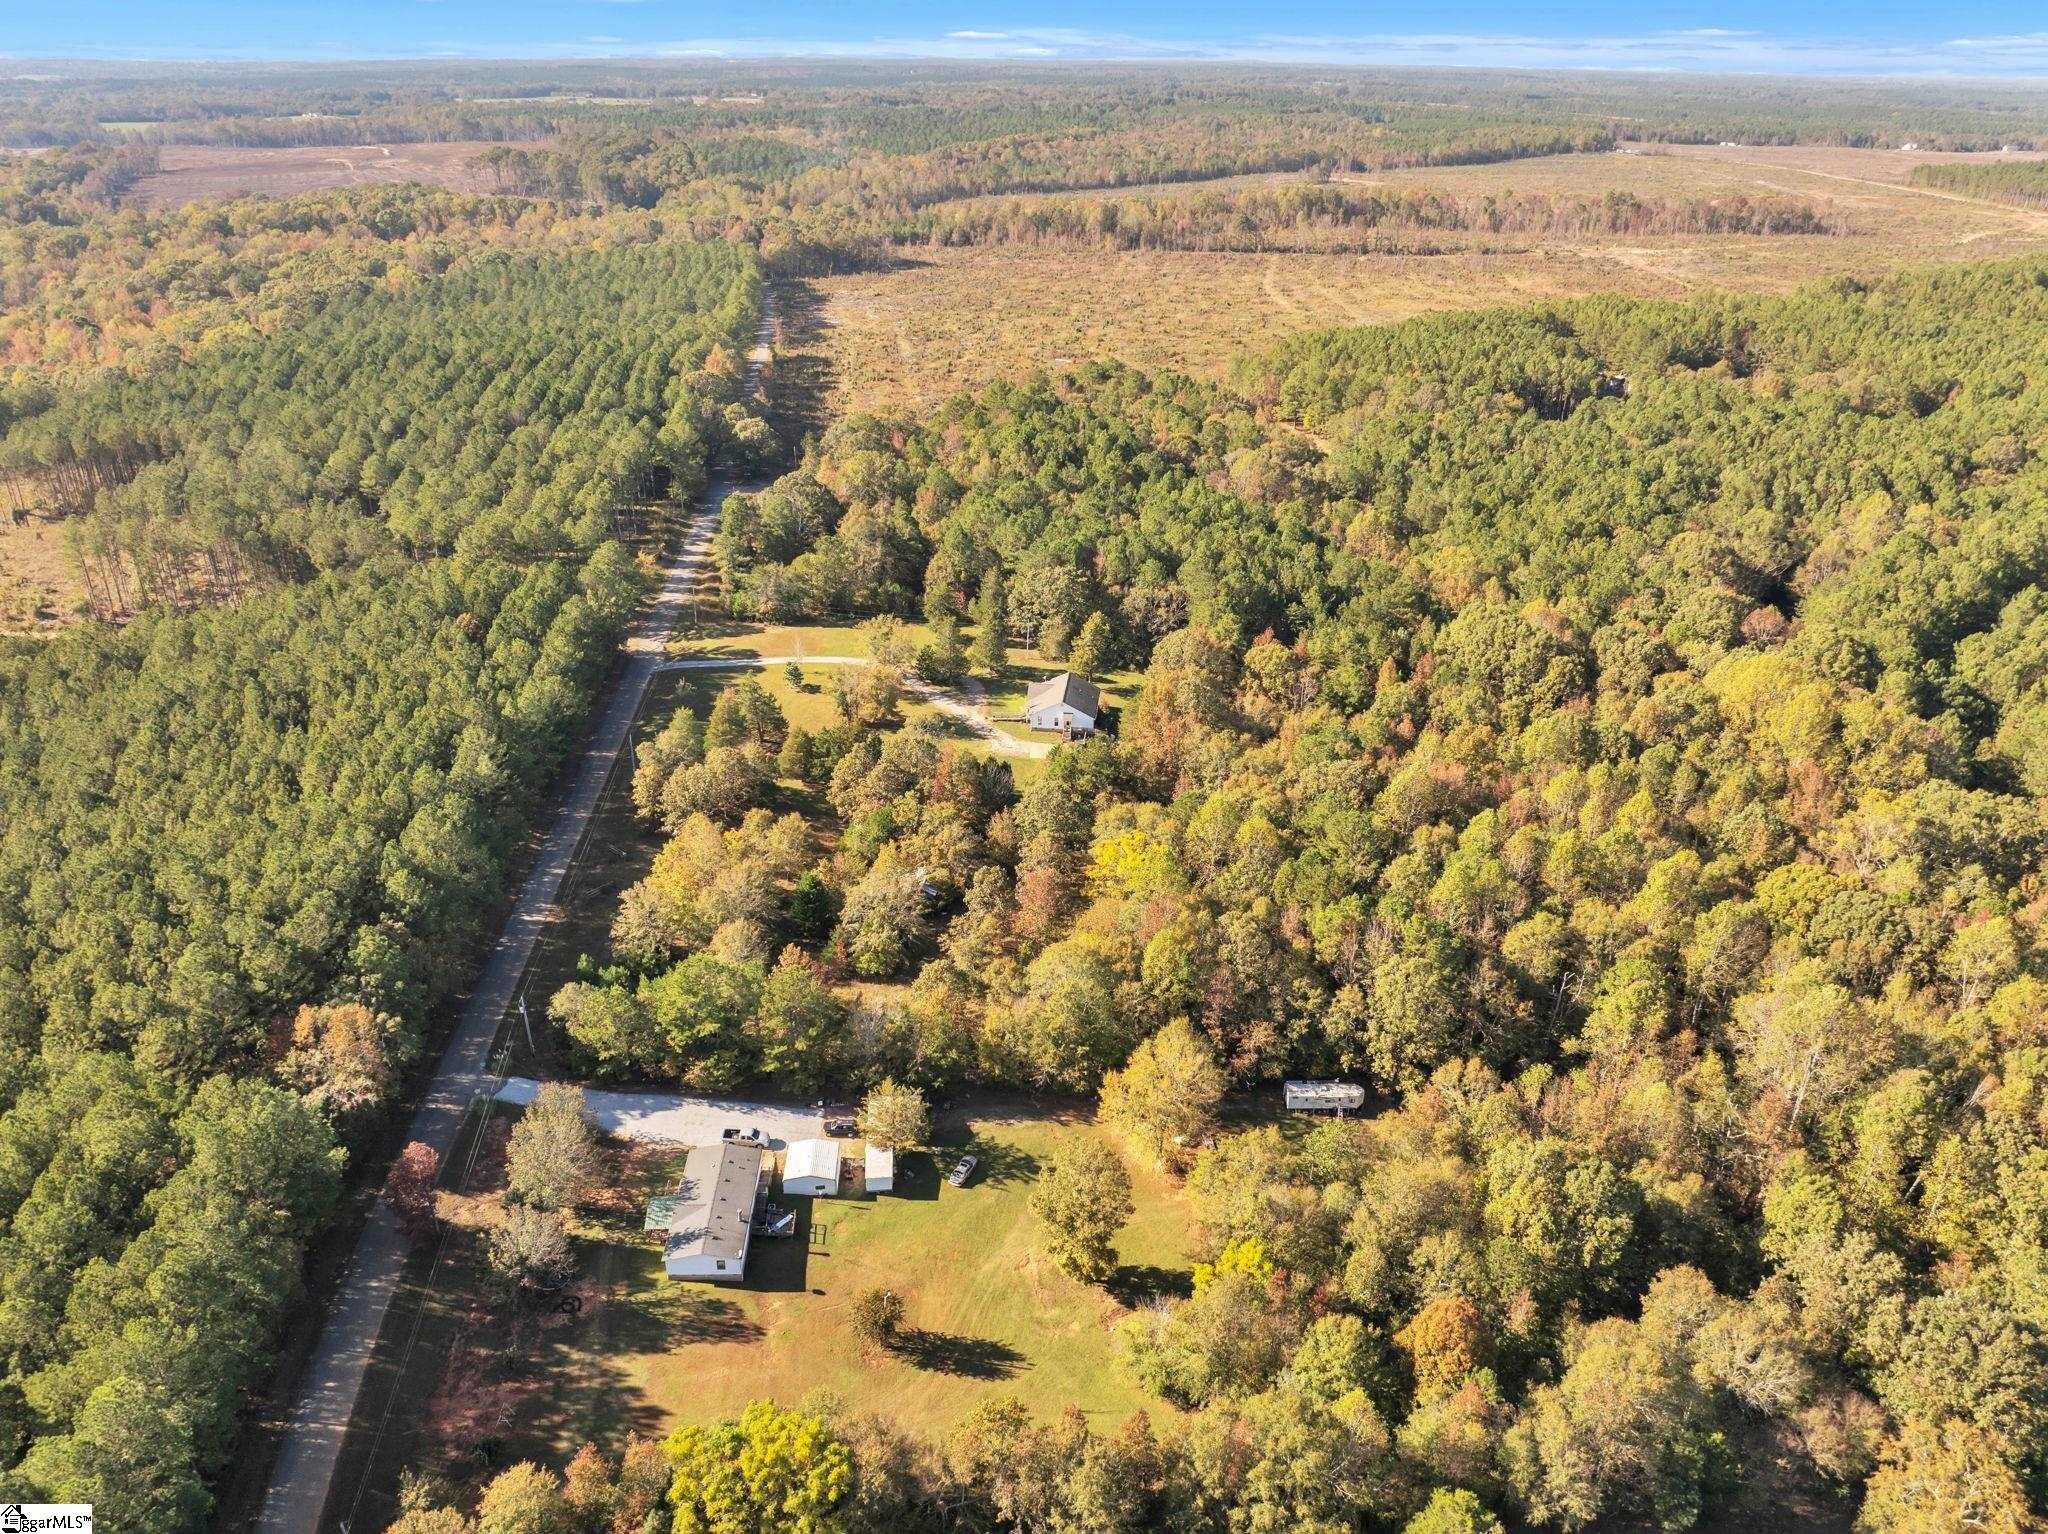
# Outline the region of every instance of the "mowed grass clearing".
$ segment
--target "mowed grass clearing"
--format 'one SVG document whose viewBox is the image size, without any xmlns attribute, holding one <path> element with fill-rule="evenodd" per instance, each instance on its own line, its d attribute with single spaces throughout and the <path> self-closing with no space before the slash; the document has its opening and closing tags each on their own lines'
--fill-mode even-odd
<svg viewBox="0 0 2048 1534">
<path fill-rule="evenodd" d="M 785 1241 L 755 1241 L 744 1286 L 671 1282 L 663 1274 L 655 1238 L 641 1233 L 636 1209 L 584 1228 L 579 1255 L 595 1301 L 572 1326 L 551 1331 L 547 1376 L 563 1380 L 565 1394 L 508 1447 L 560 1464 L 587 1437 L 721 1419 L 766 1396 L 789 1404 L 821 1391 L 853 1409 L 877 1411 L 904 1429 L 940 1439 L 979 1401 L 994 1393 L 1013 1394 L 1043 1416 L 1074 1406 L 1101 1422 L 1118 1423 L 1135 1410 L 1164 1410 L 1117 1363 L 1111 1329 L 1130 1304 L 1185 1290 L 1189 1274 L 1185 1201 L 1170 1178 L 1132 1164 L 1136 1215 L 1119 1240 L 1120 1272 L 1106 1289 L 1080 1284 L 1051 1264 L 1027 1198 L 1043 1158 L 1100 1130 L 1080 1115 L 1009 1106 L 942 1120 L 940 1154 L 903 1157 L 896 1192 L 874 1197 L 784 1201 L 800 1211 L 800 1234 Z M 891 1353 L 871 1351 L 852 1332 L 850 1301 L 874 1286 L 892 1288 L 906 1301 L 905 1340 Z M 983 1157 L 977 1177 L 963 1190 L 944 1185 L 943 1171 L 963 1148 Z M 672 1174 L 672 1159 L 645 1162 L 638 1200 Z"/>
</svg>

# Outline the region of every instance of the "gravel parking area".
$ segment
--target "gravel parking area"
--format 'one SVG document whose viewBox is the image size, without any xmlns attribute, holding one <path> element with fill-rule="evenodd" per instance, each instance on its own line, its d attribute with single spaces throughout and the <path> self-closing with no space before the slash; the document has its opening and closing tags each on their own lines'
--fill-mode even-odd
<svg viewBox="0 0 2048 1534">
<path fill-rule="evenodd" d="M 647 1092 L 617 1092 L 585 1088 L 588 1115 L 602 1130 L 625 1139 L 690 1146 L 717 1142 L 726 1127 L 756 1128 L 779 1150 L 795 1140 L 823 1137 L 826 1111 L 732 1099 Z M 513 1077 L 495 1094 L 498 1101 L 523 1106 L 531 1101 L 539 1084 L 530 1078 Z"/>
</svg>

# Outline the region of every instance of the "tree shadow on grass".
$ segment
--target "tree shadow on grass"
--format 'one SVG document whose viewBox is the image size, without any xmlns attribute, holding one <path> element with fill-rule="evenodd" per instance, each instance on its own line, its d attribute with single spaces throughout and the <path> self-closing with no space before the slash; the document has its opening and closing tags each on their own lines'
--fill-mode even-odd
<svg viewBox="0 0 2048 1534">
<path fill-rule="evenodd" d="M 1184 1299 L 1192 1294 L 1192 1273 L 1151 1265 L 1127 1265 L 1120 1265 L 1105 1285 L 1106 1292 L 1122 1306 L 1133 1309 L 1165 1299 Z"/>
<path fill-rule="evenodd" d="M 881 1197 L 926 1202 L 936 1201 L 944 1169 L 949 1169 L 952 1161 L 946 1162 L 943 1170 L 932 1153 L 921 1151 L 902 1151 L 897 1154 L 893 1186 L 889 1192 Z"/>
<path fill-rule="evenodd" d="M 996 1185 L 1033 1179 L 1039 1174 L 1041 1164 L 1037 1156 L 1013 1144 L 987 1140 L 977 1136 L 972 1145 L 973 1150 L 981 1159 L 975 1179 Z"/>
<path fill-rule="evenodd" d="M 756 1342 L 764 1336 L 763 1330 L 732 1300 L 693 1283 L 673 1282 L 673 1290 L 617 1304 L 611 1315 L 610 1340 L 619 1350 L 631 1353 L 653 1353 L 695 1343 Z"/>
<path fill-rule="evenodd" d="M 971 1187 L 983 1184 L 1000 1185 L 1036 1177 L 1040 1169 L 1039 1158 L 1020 1147 L 977 1134 L 971 1134 L 962 1139 L 949 1134 L 935 1152 L 939 1176 L 946 1176 L 964 1153 L 977 1157 L 978 1164 L 967 1186 Z"/>
<path fill-rule="evenodd" d="M 807 436 L 822 432 L 830 420 L 826 402 L 838 376 L 825 340 L 822 296 L 806 282 L 786 281 L 776 287 L 780 326 L 774 370 L 767 383 L 768 414 L 783 440 L 794 448 Z"/>
<path fill-rule="evenodd" d="M 701 1285 L 670 1280 L 660 1274 L 657 1254 L 635 1254 L 642 1271 L 613 1292 L 591 1296 L 593 1303 L 577 1319 L 541 1321 L 525 1346 L 512 1348 L 511 1371 L 533 1387 L 521 1428 L 521 1443 L 565 1443 L 586 1440 L 615 1448 L 630 1436 L 657 1433 L 664 1415 L 630 1376 L 622 1360 L 666 1354 L 693 1344 L 756 1343 L 766 1334 L 731 1297 Z"/>
<path fill-rule="evenodd" d="M 914 1328 L 902 1330 L 891 1345 L 891 1352 L 917 1369 L 975 1379 L 996 1380 L 1011 1378 L 1025 1366 L 1024 1356 L 1006 1344 L 990 1339 L 965 1337 Z"/>
</svg>

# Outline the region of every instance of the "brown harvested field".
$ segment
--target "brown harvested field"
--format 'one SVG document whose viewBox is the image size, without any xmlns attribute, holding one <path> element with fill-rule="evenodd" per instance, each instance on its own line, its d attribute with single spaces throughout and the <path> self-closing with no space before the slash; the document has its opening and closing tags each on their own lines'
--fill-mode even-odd
<svg viewBox="0 0 2048 1534">
<path fill-rule="evenodd" d="M 1671 200 L 1750 194 L 1801 197 L 1838 216 L 1852 232 L 1830 236 L 1429 236 L 1445 254 L 1246 254 L 1152 251 L 1116 252 L 1028 246 L 906 250 L 896 270 L 824 278 L 811 284 L 811 323 L 784 338 L 796 354 L 811 353 L 831 411 L 927 406 L 965 386 L 1098 358 L 1220 376 L 1235 358 L 1305 328 L 1394 322 L 1424 312 L 1540 302 L 1608 292 L 1663 299 L 1716 290 L 1777 292 L 1835 274 L 1870 276 L 1916 264 L 2011 257 L 2048 250 L 2048 214 L 1904 185 L 1914 164 L 2004 158 L 1816 148 L 1656 147 L 1614 154 L 1548 157 L 1480 166 L 1431 168 L 1343 178 L 1355 183 L 1438 187 L 1465 196 L 1496 192 L 1597 196 L 1611 189 Z M 1181 184 L 1124 191 L 1177 196 L 1263 178 L 1232 178 L 1232 182 Z"/>
<path fill-rule="evenodd" d="M 462 192 L 480 193 L 494 190 L 489 178 L 473 162 L 494 143 L 461 140 L 455 142 L 330 147 L 318 146 L 279 149 L 167 146 L 161 152 L 159 172 L 137 182 L 133 196 L 152 212 L 204 199 L 255 195 L 284 196 L 358 185 L 418 182 Z"/>
</svg>

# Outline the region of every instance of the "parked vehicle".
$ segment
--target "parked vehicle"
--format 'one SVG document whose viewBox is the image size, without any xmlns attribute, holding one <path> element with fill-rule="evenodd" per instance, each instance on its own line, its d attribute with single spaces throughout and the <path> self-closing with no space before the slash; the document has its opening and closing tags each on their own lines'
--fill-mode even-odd
<svg viewBox="0 0 2048 1534">
<path fill-rule="evenodd" d="M 855 1137 L 859 1131 L 855 1120 L 842 1118 L 828 1121 L 824 1127 L 827 1137 Z"/>
<path fill-rule="evenodd" d="M 767 1138 L 760 1129 L 730 1126 L 721 1131 L 725 1142 L 766 1147 Z"/>
<path fill-rule="evenodd" d="M 950 1185 L 957 1188 L 964 1187 L 973 1175 L 979 1164 L 978 1157 L 972 1154 L 963 1156 L 953 1167 L 947 1178 Z"/>
</svg>

